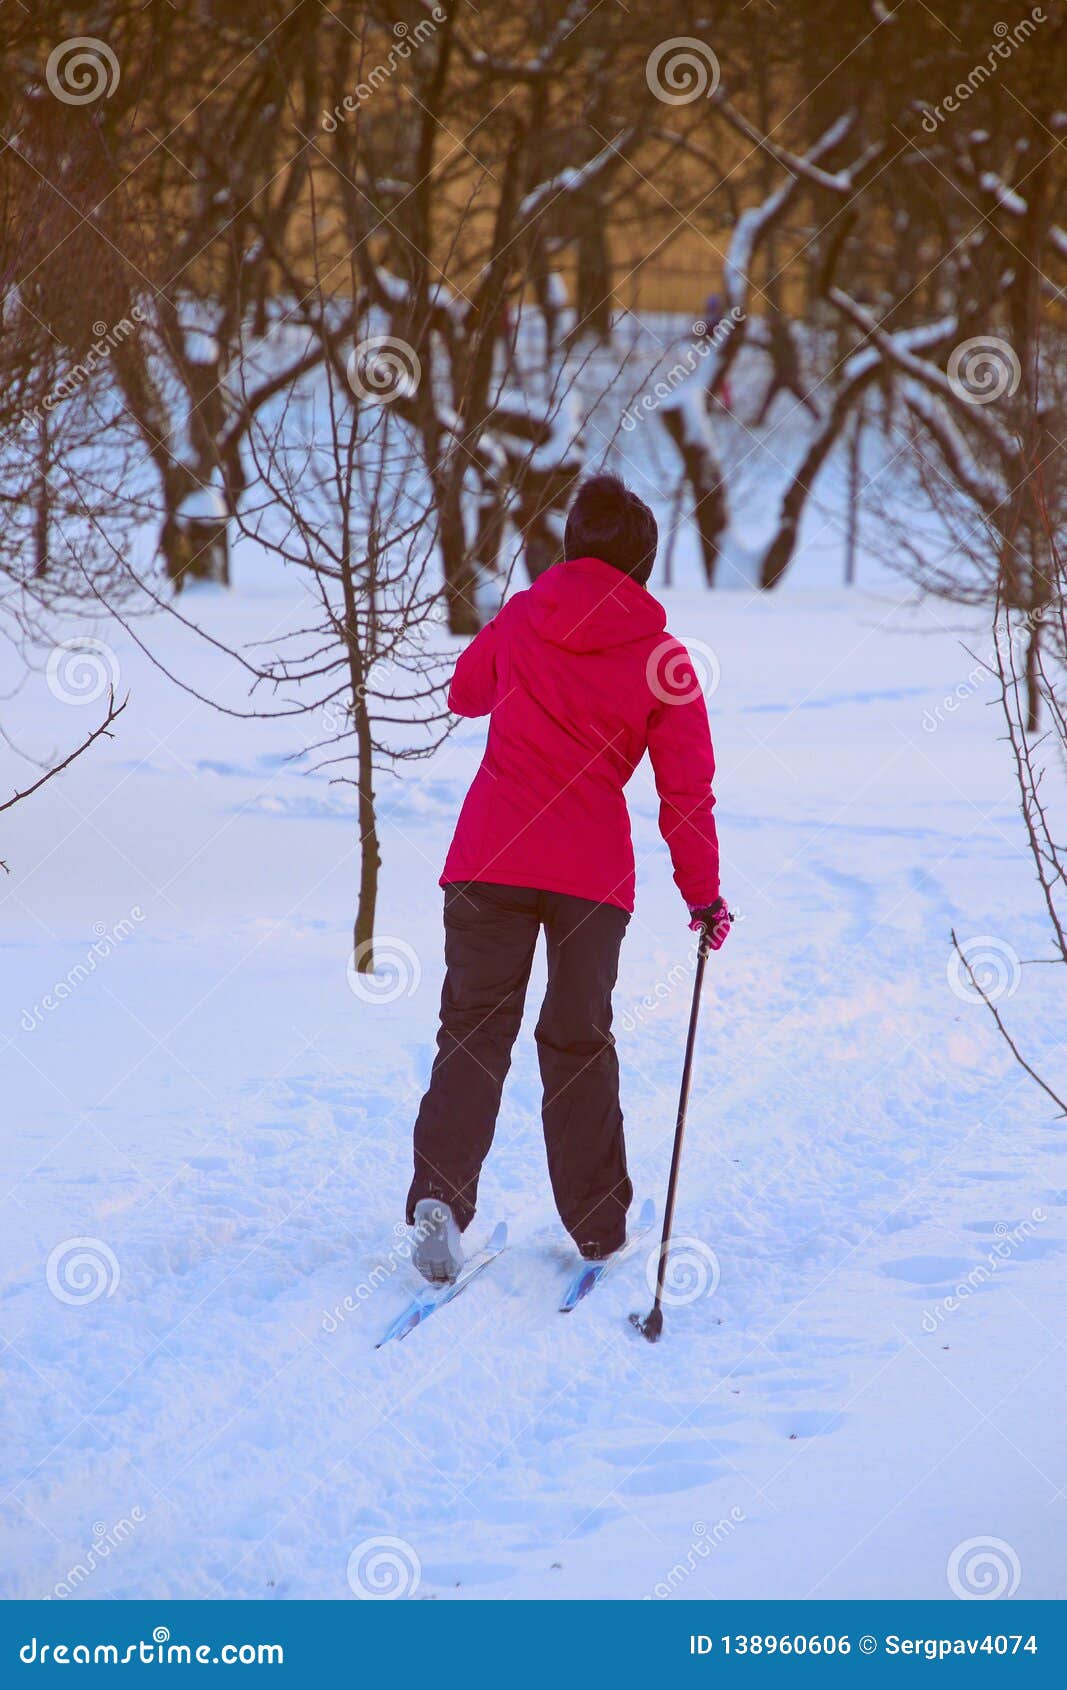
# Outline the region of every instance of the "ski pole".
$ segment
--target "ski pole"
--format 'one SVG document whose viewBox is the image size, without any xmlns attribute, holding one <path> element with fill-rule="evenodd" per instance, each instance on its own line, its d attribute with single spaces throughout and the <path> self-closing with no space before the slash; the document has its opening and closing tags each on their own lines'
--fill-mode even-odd
<svg viewBox="0 0 1067 1690">
<path fill-rule="evenodd" d="M 668 1183 L 654 1305 L 644 1319 L 635 1312 L 630 1314 L 630 1323 L 651 1342 L 655 1342 L 661 1334 L 663 1326 L 662 1301 L 670 1244 L 689 1093 L 704 970 L 710 947 L 710 934 L 702 926 L 698 949 L 698 954 L 679 1100 L 673 1150 Z"/>
</svg>

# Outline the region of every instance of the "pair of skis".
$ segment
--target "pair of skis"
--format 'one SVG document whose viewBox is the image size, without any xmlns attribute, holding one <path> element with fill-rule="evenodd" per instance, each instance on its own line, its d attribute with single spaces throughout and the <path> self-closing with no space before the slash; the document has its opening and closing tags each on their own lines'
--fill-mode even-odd
<svg viewBox="0 0 1067 1690">
<path fill-rule="evenodd" d="M 458 1296 L 500 1255 L 507 1243 L 507 1225 L 501 1221 L 495 1228 L 487 1243 L 467 1260 L 455 1281 L 438 1289 L 428 1288 L 419 1292 L 391 1323 L 375 1347 L 380 1348 L 392 1340 L 403 1338 Z M 655 1220 L 655 1203 L 648 1198 L 642 1206 L 636 1226 L 631 1231 L 624 1247 L 603 1261 L 583 1262 L 569 1284 L 559 1306 L 559 1312 L 569 1313 L 590 1293 L 603 1278 L 631 1253 L 652 1228 Z"/>
</svg>

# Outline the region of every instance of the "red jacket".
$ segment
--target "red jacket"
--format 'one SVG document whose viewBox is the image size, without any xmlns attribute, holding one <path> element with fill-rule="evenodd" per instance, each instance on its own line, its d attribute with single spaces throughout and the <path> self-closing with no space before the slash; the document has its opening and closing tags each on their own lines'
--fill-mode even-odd
<svg viewBox="0 0 1067 1690">
<path fill-rule="evenodd" d="M 635 867 L 624 787 L 648 749 L 660 799 L 659 825 L 673 858 L 675 882 L 689 905 L 709 905 L 719 894 L 718 853 L 711 786 L 714 762 L 705 703 L 685 648 L 665 631 L 666 612 L 646 588 L 598 558 L 582 558 L 553 565 L 531 588 L 512 597 L 458 658 L 448 702 L 458 715 L 491 715 L 486 751 L 461 811 L 440 884 L 469 880 L 533 887 L 634 909 Z"/>
</svg>

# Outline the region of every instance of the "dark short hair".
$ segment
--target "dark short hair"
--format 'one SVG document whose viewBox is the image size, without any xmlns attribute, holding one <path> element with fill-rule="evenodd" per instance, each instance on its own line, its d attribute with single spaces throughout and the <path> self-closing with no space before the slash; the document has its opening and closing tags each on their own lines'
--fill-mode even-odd
<svg viewBox="0 0 1067 1690">
<path fill-rule="evenodd" d="M 658 527 L 651 509 L 616 475 L 605 472 L 588 477 L 579 487 L 567 520 L 564 539 L 565 558 L 597 557 L 646 586 L 652 572 L 658 539 Z"/>
</svg>

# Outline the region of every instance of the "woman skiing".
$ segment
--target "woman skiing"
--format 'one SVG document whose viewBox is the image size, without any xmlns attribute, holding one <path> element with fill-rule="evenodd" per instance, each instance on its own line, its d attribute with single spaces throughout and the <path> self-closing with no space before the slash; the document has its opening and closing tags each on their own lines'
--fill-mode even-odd
<svg viewBox="0 0 1067 1690">
<path fill-rule="evenodd" d="M 474 1216 L 480 1170 L 489 1151 L 539 932 L 547 937 L 548 984 L 535 1032 L 543 1087 L 543 1126 L 553 1193 L 561 1219 L 585 1258 L 599 1261 L 623 1245 L 632 1188 L 627 1173 L 611 1002 L 622 939 L 634 904 L 635 868 L 624 788 L 647 749 L 660 801 L 659 822 L 694 929 L 707 931 L 714 950 L 724 942 L 731 918 L 721 897 L 712 789 L 714 762 L 705 702 L 684 647 L 665 631 L 665 610 L 647 589 L 658 538 L 654 514 L 616 475 L 598 474 L 580 486 L 566 524 L 563 560 L 509 600 L 459 657 L 449 693 L 449 708 L 463 716 L 491 716 L 485 754 L 463 805 L 443 872 L 446 970 L 435 1061 L 414 1129 L 414 1176 L 406 1203 L 417 1268 L 430 1281 L 451 1282 L 462 1264 L 460 1235 Z"/>
</svg>

